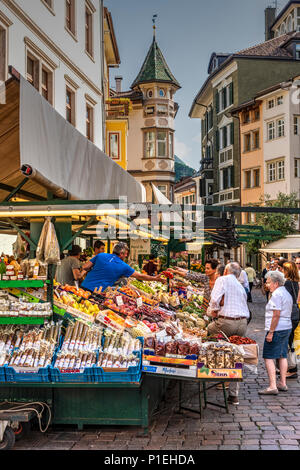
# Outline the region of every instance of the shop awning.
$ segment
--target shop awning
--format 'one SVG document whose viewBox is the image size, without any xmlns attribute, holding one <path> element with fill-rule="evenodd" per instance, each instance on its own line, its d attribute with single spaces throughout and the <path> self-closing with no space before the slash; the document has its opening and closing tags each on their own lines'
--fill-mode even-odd
<svg viewBox="0 0 300 470">
<path fill-rule="evenodd" d="M 126 196 L 129 202 L 141 202 L 146 200 L 144 187 L 61 116 L 21 75 L 17 81 L 14 77 L 6 82 L 6 104 L 0 106 L 0 200 L 4 200 L 12 188 L 17 187 L 24 179 L 24 175 L 20 170 L 22 166 L 31 167 L 36 177 L 30 178 L 18 192 L 17 197 L 32 200 L 46 198 L 49 182 L 56 187 L 65 191 L 70 199 L 91 200 L 117 200 L 121 196 Z"/>
<path fill-rule="evenodd" d="M 300 252 L 300 234 L 296 235 L 290 235 L 282 239 L 272 242 L 265 247 L 260 249 L 261 252 L 266 253 L 296 253 Z"/>
</svg>

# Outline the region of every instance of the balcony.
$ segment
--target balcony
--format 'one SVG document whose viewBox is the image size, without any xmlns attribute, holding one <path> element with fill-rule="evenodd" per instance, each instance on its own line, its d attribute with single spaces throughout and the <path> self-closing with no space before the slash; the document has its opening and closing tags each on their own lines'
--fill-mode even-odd
<svg viewBox="0 0 300 470">
<path fill-rule="evenodd" d="M 107 100 L 106 101 L 106 120 L 122 119 L 127 118 L 128 118 L 129 114 L 129 113 L 132 108 L 131 100 L 127 98 L 111 98 Z"/>
</svg>

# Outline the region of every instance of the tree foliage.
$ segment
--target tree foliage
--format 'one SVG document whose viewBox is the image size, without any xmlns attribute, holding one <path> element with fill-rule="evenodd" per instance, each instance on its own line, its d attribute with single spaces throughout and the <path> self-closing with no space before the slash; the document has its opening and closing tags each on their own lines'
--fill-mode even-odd
<svg viewBox="0 0 300 470">
<path fill-rule="evenodd" d="M 287 236 L 296 232 L 296 228 L 297 216 L 292 214 L 284 213 L 256 213 L 256 222 L 251 224 L 254 226 L 262 226 L 265 231 L 280 231 L 281 235 L 270 237 L 270 240 L 251 240 L 246 245 L 246 250 L 249 255 L 256 254 L 262 246 L 271 242 Z M 276 200 L 271 200 L 270 195 L 267 194 L 260 198 L 261 206 L 271 207 L 298 208 L 297 193 L 286 194 L 281 192 L 279 192 Z"/>
</svg>

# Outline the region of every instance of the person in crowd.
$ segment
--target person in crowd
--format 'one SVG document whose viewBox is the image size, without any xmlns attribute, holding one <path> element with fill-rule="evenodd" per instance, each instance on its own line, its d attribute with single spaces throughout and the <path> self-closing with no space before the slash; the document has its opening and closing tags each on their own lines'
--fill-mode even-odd
<svg viewBox="0 0 300 470">
<path fill-rule="evenodd" d="M 155 255 L 151 254 L 149 257 L 149 261 L 144 265 L 143 269 L 148 275 L 152 276 L 157 274 L 157 268 L 158 270 L 157 264 L 155 261 Z"/>
<path fill-rule="evenodd" d="M 300 277 L 300 257 L 298 257 L 295 259 L 295 263 L 297 267 L 299 274 Z"/>
<path fill-rule="evenodd" d="M 154 277 L 137 272 L 124 261 L 127 258 L 129 251 L 127 244 L 123 242 L 119 242 L 115 246 L 112 254 L 102 253 L 95 256 L 89 261 L 83 265 L 83 269 L 88 272 L 82 284 L 82 287 L 93 292 L 95 288 L 99 289 L 101 287 L 103 292 L 108 286 L 113 286 L 119 279 L 123 277 L 127 278 L 132 277 L 139 280 L 151 281 L 155 280 L 162 281 L 162 279 L 159 275 Z"/>
<path fill-rule="evenodd" d="M 287 391 L 286 380 L 286 375 L 288 367 L 287 357 L 288 351 L 288 343 L 292 328 L 291 316 L 293 303 L 293 298 L 284 286 L 285 280 L 281 273 L 276 271 L 269 271 L 266 276 L 266 282 L 271 295 L 270 299 L 266 306 L 265 315 L 265 327 L 266 333 L 263 351 L 263 356 L 269 379 L 269 386 L 257 392 L 262 395 L 277 395 L 279 391 Z M 276 383 L 276 373 L 275 360 L 279 360 L 280 379 L 279 383 Z"/>
<path fill-rule="evenodd" d="M 266 275 L 270 270 L 271 266 L 269 260 L 266 264 L 266 265 L 261 274 L 262 286 L 262 292 L 265 296 L 266 294 L 266 299 L 268 302 L 269 296 L 269 292 L 266 286 Z"/>
<path fill-rule="evenodd" d="M 239 278 L 239 281 L 244 288 L 246 292 L 248 298 L 248 296 L 250 290 L 248 278 L 247 274 L 244 269 L 243 269 L 241 265 L 240 266 L 241 270 Z"/>
<path fill-rule="evenodd" d="M 280 258 L 278 262 L 278 265 L 277 270 L 283 274 L 284 274 L 284 270 L 283 267 L 286 262 L 288 262 L 288 260 L 284 258 Z"/>
<path fill-rule="evenodd" d="M 173 269 L 169 269 L 169 271 L 179 275 L 187 279 L 188 280 L 192 280 L 197 282 L 203 286 L 204 290 L 204 294 L 205 298 L 209 299 L 216 280 L 216 272 L 218 264 L 218 260 L 214 259 L 208 259 L 205 263 L 205 274 L 201 273 L 198 273 L 177 267 Z"/>
<path fill-rule="evenodd" d="M 300 300 L 300 294 L 299 285 L 300 279 L 298 269 L 295 263 L 288 260 L 283 266 L 283 270 L 284 274 L 286 280 L 284 286 L 289 292 L 293 299 L 293 307 L 291 319 L 292 323 L 292 331 L 289 338 L 289 351 L 294 352 L 293 341 L 294 343 L 294 333 L 299 323 L 299 311 L 298 304 Z M 286 375 L 286 379 L 294 378 L 298 378 L 297 369 L 297 364 L 290 363 L 288 357 L 288 371 Z"/>
<path fill-rule="evenodd" d="M 94 256 L 98 255 L 98 254 L 106 252 L 105 251 L 105 243 L 104 243 L 100 240 L 96 240 L 93 247 L 94 251 Z"/>
<path fill-rule="evenodd" d="M 58 265 L 56 273 L 56 281 L 63 285 L 67 285 L 76 286 L 75 282 L 79 281 L 83 278 L 86 273 L 85 271 L 81 269 L 81 264 L 79 259 L 82 251 L 81 247 L 78 245 L 73 245 L 67 257 L 62 260 L 60 265 Z"/>
<path fill-rule="evenodd" d="M 224 275 L 225 265 L 224 265 L 220 263 L 219 263 L 217 267 L 215 277 L 216 279 Z"/>
<path fill-rule="evenodd" d="M 208 335 L 215 335 L 223 331 L 228 337 L 234 335 L 245 336 L 247 328 L 247 320 L 250 316 L 247 301 L 247 295 L 245 290 L 239 281 L 241 270 L 239 263 L 234 262 L 226 265 L 224 272 L 224 276 L 217 278 L 212 292 L 209 306 L 209 310 L 216 319 L 208 325 Z M 229 403 L 239 405 L 238 392 L 239 394 L 239 384 L 234 382 L 229 385 L 229 395 L 228 399 Z"/>
<path fill-rule="evenodd" d="M 252 302 L 252 294 L 251 294 L 253 286 L 254 281 L 256 277 L 256 272 L 252 266 L 251 263 L 246 263 L 246 266 L 245 271 L 248 277 L 249 286 L 248 301 L 248 302 Z"/>
</svg>

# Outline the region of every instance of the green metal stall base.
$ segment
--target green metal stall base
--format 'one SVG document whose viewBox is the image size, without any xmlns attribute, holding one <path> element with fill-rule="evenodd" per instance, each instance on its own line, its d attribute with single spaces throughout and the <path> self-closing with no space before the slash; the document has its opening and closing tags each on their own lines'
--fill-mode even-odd
<svg viewBox="0 0 300 470">
<path fill-rule="evenodd" d="M 144 375 L 140 383 L 67 383 L 6 383 L 0 384 L 0 400 L 29 402 L 34 401 L 43 401 L 51 405 L 52 417 L 52 424 L 71 424 L 82 430 L 84 425 L 127 425 L 141 426 L 147 434 L 152 414 L 158 406 L 166 391 L 168 380 Z"/>
</svg>

